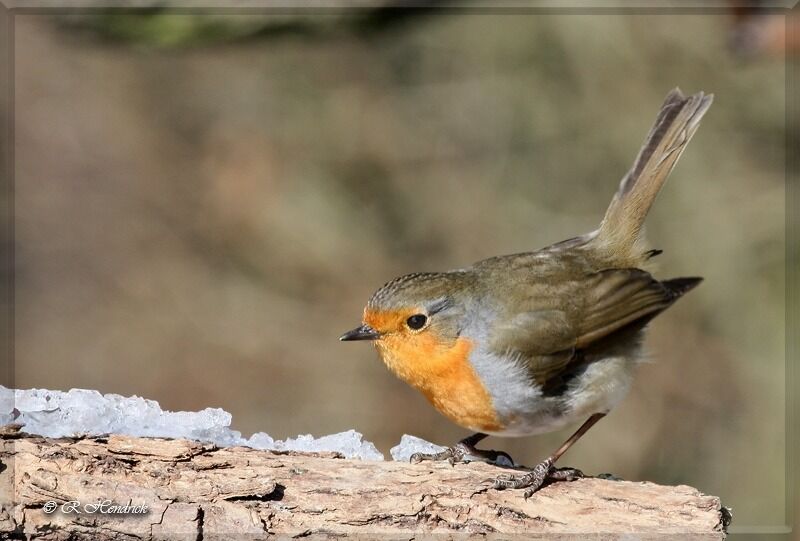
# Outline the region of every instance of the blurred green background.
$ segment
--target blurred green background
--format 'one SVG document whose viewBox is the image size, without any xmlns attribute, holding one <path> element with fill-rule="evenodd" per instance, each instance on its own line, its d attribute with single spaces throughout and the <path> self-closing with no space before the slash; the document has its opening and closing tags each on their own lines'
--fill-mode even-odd
<svg viewBox="0 0 800 541">
<path fill-rule="evenodd" d="M 736 527 L 785 523 L 785 184 L 785 61 L 780 50 L 743 55 L 732 46 L 734 15 L 472 13 L 362 12 L 209 14 L 146 12 L 20 14 L 15 17 L 15 387 L 81 388 L 153 398 L 172 411 L 218 406 L 233 413 L 234 428 L 281 438 L 307 432 L 318 436 L 355 427 L 385 453 L 406 432 L 446 445 L 466 435 L 386 370 L 369 344 L 339 344 L 337 336 L 356 325 L 371 291 L 401 273 L 462 267 L 487 256 L 533 249 L 594 228 L 648 130 L 664 96 L 673 86 L 716 93 L 715 102 L 647 221 L 651 243 L 663 251 L 658 276 L 703 275 L 707 282 L 653 323 L 647 344 L 654 362 L 642 366 L 631 395 L 562 460 L 589 473 L 612 472 L 624 478 L 695 486 L 733 507 Z M 535 438 L 486 441 L 531 465 L 552 451 L 575 427 Z"/>
</svg>

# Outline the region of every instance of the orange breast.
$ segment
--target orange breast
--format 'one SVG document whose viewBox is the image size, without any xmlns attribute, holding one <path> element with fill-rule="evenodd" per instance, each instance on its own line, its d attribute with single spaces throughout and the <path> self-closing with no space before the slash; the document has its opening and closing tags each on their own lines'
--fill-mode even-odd
<svg viewBox="0 0 800 541">
<path fill-rule="evenodd" d="M 491 397 L 467 359 L 473 343 L 462 336 L 451 343 L 441 342 L 433 332 L 427 331 L 412 335 L 387 335 L 375 342 L 379 353 L 390 370 L 407 383 L 421 391 L 436 409 L 457 424 L 472 430 L 495 432 L 502 429 L 493 406 Z"/>
</svg>

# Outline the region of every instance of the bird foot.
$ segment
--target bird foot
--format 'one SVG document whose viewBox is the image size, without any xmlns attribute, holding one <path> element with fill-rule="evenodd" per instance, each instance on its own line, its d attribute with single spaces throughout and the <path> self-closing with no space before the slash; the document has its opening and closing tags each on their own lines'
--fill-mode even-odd
<svg viewBox="0 0 800 541">
<path fill-rule="evenodd" d="M 526 499 L 533 495 L 536 491 L 540 489 L 546 481 L 550 480 L 555 481 L 572 481 L 576 479 L 584 477 L 582 472 L 574 468 L 555 468 L 553 465 L 554 462 L 552 458 L 548 458 L 539 464 L 526 474 L 519 476 L 514 476 L 505 474 L 500 476 L 494 480 L 493 488 L 497 490 L 525 488 L 524 497 Z"/>
<path fill-rule="evenodd" d="M 469 462 L 474 461 L 484 462 L 500 466 L 514 466 L 514 462 L 511 456 L 502 451 L 477 449 L 462 442 L 460 442 L 438 453 L 416 453 L 410 456 L 410 463 L 418 463 L 424 461 L 448 461 L 452 467 L 457 463 Z"/>
</svg>

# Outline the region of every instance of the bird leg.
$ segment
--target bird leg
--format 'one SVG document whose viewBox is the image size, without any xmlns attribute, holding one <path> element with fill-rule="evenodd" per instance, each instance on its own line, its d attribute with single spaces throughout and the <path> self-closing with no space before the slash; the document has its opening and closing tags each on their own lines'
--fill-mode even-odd
<svg viewBox="0 0 800 541">
<path fill-rule="evenodd" d="M 428 460 L 433 461 L 442 461 L 447 460 L 452 466 L 460 462 L 479 461 L 503 465 L 501 464 L 514 465 L 513 459 L 506 453 L 501 451 L 476 449 L 475 445 L 479 442 L 487 437 L 487 434 L 481 433 L 477 433 L 461 440 L 454 445 L 440 452 L 428 454 L 424 453 L 415 453 L 410 458 L 410 462 L 415 463 Z"/>
<path fill-rule="evenodd" d="M 607 414 L 604 413 L 595 413 L 551 455 L 526 474 L 518 477 L 503 475 L 494 480 L 494 488 L 500 490 L 511 488 L 515 489 L 526 488 L 524 495 L 526 499 L 542 486 L 547 479 L 557 480 L 573 480 L 583 476 L 582 472 L 573 468 L 554 468 L 555 462 L 598 421 Z"/>
</svg>

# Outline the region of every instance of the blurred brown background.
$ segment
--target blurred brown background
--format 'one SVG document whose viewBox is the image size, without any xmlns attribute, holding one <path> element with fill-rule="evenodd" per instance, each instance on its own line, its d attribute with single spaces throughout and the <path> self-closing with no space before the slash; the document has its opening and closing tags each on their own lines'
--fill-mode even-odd
<svg viewBox="0 0 800 541">
<path fill-rule="evenodd" d="M 562 15 L 444 12 L 181 14 L 157 11 L 15 16 L 15 196 L 16 272 L 15 387 L 81 388 L 154 398 L 169 410 L 194 410 L 216 405 L 233 413 L 234 428 L 281 438 L 307 432 L 318 436 L 355 427 L 385 453 L 406 432 L 446 445 L 467 434 L 438 415 L 421 396 L 391 376 L 367 344 L 339 344 L 336 337 L 358 323 L 365 300 L 380 284 L 402 273 L 462 267 L 487 256 L 533 249 L 594 228 L 638 149 L 664 96 L 673 86 L 716 93 L 715 103 L 656 205 L 648 223 L 651 242 L 662 250 L 659 276 L 703 275 L 707 282 L 653 323 L 648 343 L 654 362 L 642 367 L 632 395 L 563 459 L 589 473 L 612 472 L 624 478 L 694 485 L 734 508 L 736 526 L 777 525 L 785 522 L 784 206 L 785 66 L 782 52 L 743 54 L 731 40 L 734 15 Z M 574 427 L 560 433 L 518 440 L 487 440 L 524 463 L 535 463 L 561 442 Z"/>
</svg>

